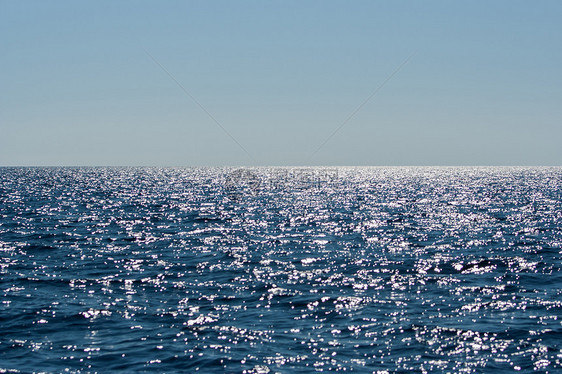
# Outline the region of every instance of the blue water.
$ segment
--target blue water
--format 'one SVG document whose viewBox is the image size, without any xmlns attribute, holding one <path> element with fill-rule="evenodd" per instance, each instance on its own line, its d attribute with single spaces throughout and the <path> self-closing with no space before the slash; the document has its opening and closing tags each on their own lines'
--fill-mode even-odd
<svg viewBox="0 0 562 374">
<path fill-rule="evenodd" d="M 562 168 L 338 168 L 332 169 L 258 168 L 254 169 L 186 168 L 0 168 L 0 372 L 193 372 L 240 372 L 253 373 L 333 371 L 376 372 L 479 372 L 497 370 L 554 372 L 562 370 Z"/>
</svg>

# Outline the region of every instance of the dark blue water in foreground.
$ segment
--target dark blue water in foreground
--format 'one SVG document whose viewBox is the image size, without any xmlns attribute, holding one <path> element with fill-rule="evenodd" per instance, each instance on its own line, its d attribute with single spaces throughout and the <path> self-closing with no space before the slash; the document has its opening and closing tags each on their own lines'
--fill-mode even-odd
<svg viewBox="0 0 562 374">
<path fill-rule="evenodd" d="M 477 372 L 497 370 L 554 372 L 562 370 L 562 168 L 451 168 L 221 169 L 98 168 L 0 168 L 0 372 L 90 372 L 131 371 L 144 372 L 303 372 L 322 371 L 391 372 L 424 371 Z"/>
</svg>

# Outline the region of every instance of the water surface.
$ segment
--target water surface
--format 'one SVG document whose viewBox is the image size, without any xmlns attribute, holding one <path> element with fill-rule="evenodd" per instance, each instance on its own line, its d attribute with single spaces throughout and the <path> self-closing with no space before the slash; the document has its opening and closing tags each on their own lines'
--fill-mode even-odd
<svg viewBox="0 0 562 374">
<path fill-rule="evenodd" d="M 562 369 L 562 279 L 561 274 L 562 168 L 352 168 L 320 169 L 262 168 L 237 170 L 214 168 L 0 168 L 0 371 L 91 372 L 127 371 L 148 372 L 302 372 L 321 371 L 390 372 L 427 371 L 472 372 L 507 370 L 555 372 Z"/>
</svg>

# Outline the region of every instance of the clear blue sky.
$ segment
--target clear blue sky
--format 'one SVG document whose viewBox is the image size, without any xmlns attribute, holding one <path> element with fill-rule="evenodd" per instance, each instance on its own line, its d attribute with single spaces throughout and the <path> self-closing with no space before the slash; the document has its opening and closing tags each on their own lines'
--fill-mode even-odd
<svg viewBox="0 0 562 374">
<path fill-rule="evenodd" d="M 562 1 L 180 1 L 0 1 L 0 165 L 145 165 L 168 166 L 237 165 L 562 165 Z M 415 51 L 414 57 L 313 156 L 315 149 Z M 144 51 L 153 55 L 250 154 L 251 159 Z"/>
</svg>

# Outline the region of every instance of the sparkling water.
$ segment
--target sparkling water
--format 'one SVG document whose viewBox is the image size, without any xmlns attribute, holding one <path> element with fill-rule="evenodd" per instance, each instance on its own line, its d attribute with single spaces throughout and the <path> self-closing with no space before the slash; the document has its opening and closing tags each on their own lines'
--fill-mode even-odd
<svg viewBox="0 0 562 374">
<path fill-rule="evenodd" d="M 367 372 L 475 372 L 507 370 L 554 372 L 562 370 L 562 248 L 562 168 L 386 168 L 0 168 L 0 372 L 236 372 L 243 373 L 338 371 Z"/>
</svg>

